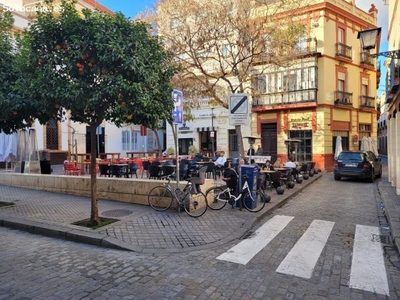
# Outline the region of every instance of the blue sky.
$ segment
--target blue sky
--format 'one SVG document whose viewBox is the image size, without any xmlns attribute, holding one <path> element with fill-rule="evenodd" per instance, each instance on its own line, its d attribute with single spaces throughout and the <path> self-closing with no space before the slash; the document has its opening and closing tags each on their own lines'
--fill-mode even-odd
<svg viewBox="0 0 400 300">
<path fill-rule="evenodd" d="M 152 8 L 157 2 L 157 0 L 97 0 L 97 2 L 98 2 L 105 6 L 109 9 L 115 12 L 122 12 L 126 17 L 130 18 L 134 18 L 139 12 L 144 11 L 146 7 Z"/>
</svg>

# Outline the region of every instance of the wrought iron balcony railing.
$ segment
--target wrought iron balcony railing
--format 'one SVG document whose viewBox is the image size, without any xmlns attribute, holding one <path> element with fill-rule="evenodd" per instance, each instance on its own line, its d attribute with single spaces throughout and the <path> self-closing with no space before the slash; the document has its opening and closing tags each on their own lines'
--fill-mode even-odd
<svg viewBox="0 0 400 300">
<path fill-rule="evenodd" d="M 375 108 L 375 98 L 373 97 L 363 95 L 361 96 L 360 97 L 360 107 L 373 108 Z"/>
<path fill-rule="evenodd" d="M 335 102 L 334 100 L 335 105 L 352 105 L 352 93 L 341 91 L 335 91 Z"/>
<path fill-rule="evenodd" d="M 339 57 L 343 57 L 347 59 L 352 59 L 352 47 L 344 44 L 342 43 L 336 43 L 336 56 Z"/>
<path fill-rule="evenodd" d="M 364 51 L 360 53 L 360 64 L 363 65 L 374 66 L 374 59 L 370 56 L 368 52 L 366 52 Z"/>
<path fill-rule="evenodd" d="M 283 92 L 273 93 L 260 95 L 253 98 L 253 107 L 262 106 L 288 105 L 293 104 L 297 104 L 311 102 L 317 102 L 317 89 L 309 89 L 307 90 L 299 90 L 295 91 Z"/>
</svg>

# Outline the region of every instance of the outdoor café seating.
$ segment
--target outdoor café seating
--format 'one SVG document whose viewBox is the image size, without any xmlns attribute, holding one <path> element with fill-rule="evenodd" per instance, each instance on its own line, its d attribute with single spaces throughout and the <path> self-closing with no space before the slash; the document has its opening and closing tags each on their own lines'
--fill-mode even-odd
<svg viewBox="0 0 400 300">
<path fill-rule="evenodd" d="M 109 174 L 110 168 L 108 164 L 99 164 L 99 168 L 100 176 L 99 174 L 100 178 L 102 176 L 110 177 L 110 172 Z"/>
<path fill-rule="evenodd" d="M 142 168 L 141 175 L 142 179 L 145 172 L 148 178 L 149 176 L 149 170 L 150 162 L 148 161 L 143 161 L 142 164 Z"/>
<path fill-rule="evenodd" d="M 148 168 L 148 178 L 153 179 L 160 179 L 161 177 L 161 168 L 157 165 L 149 165 Z"/>
<path fill-rule="evenodd" d="M 132 179 L 133 175 L 135 175 L 137 179 L 138 177 L 137 171 L 138 169 L 138 164 L 133 162 L 134 163 L 129 163 L 128 166 L 128 176 L 129 174 Z"/>
<path fill-rule="evenodd" d="M 114 176 L 118 178 L 121 177 L 128 177 L 128 173 L 127 166 L 126 164 L 119 165 L 121 164 L 111 164 L 110 167 L 110 176 L 114 177 Z"/>
<path fill-rule="evenodd" d="M 77 166 L 75 162 L 64 161 L 64 174 L 67 175 L 80 175 L 82 171 L 82 169 L 78 166 Z"/>
</svg>

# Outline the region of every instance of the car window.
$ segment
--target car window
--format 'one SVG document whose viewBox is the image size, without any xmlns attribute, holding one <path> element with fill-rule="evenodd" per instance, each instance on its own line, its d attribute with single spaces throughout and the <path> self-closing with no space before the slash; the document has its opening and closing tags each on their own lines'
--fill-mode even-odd
<svg viewBox="0 0 400 300">
<path fill-rule="evenodd" d="M 376 160 L 376 157 L 374 153 L 370 151 L 367 152 L 370 159 L 374 161 Z"/>
<path fill-rule="evenodd" d="M 358 161 L 362 161 L 363 159 L 361 155 L 361 153 L 341 152 L 338 158 L 338 160 L 347 160 Z"/>
</svg>

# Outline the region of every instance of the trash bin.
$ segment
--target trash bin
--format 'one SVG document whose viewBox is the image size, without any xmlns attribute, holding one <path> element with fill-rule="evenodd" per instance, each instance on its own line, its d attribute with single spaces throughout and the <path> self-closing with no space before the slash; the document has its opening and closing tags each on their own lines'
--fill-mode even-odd
<svg viewBox="0 0 400 300">
<path fill-rule="evenodd" d="M 254 194 L 251 196 L 256 197 L 255 193 L 257 189 L 258 169 L 256 166 L 252 165 L 241 165 L 241 175 L 240 173 L 241 179 L 241 189 L 244 185 L 246 180 L 247 181 L 250 191 Z M 245 203 L 247 204 L 249 208 L 255 208 L 256 204 L 255 202 L 250 199 L 245 198 L 244 201 L 249 201 Z M 236 206 L 240 208 L 240 201 L 237 201 Z"/>
<path fill-rule="evenodd" d="M 51 174 L 52 171 L 51 168 L 50 160 L 41 160 L 40 162 L 41 174 Z"/>
<path fill-rule="evenodd" d="M 40 162 L 41 174 L 51 174 L 52 170 L 51 168 L 50 157 L 50 153 L 48 149 L 45 149 L 41 151 L 41 158 Z"/>
</svg>

